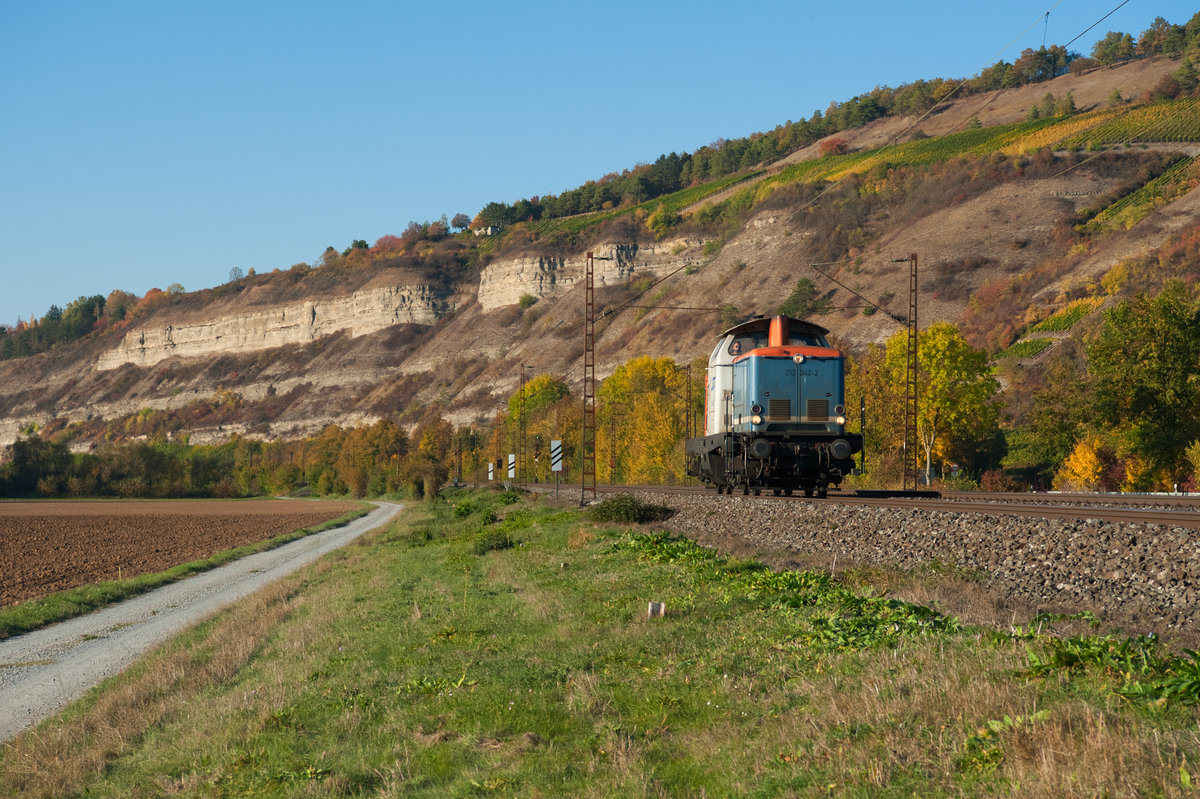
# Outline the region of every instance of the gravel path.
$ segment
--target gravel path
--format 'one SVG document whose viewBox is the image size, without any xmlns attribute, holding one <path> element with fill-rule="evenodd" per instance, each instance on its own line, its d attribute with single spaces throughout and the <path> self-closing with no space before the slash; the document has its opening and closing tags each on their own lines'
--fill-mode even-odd
<svg viewBox="0 0 1200 799">
<path fill-rule="evenodd" d="M 379 502 L 375 511 L 344 526 L 311 535 L 274 549 L 258 553 L 97 612 L 0 642 L 0 741 L 8 740 L 69 704 L 104 679 L 123 670 L 154 647 L 188 627 L 390 520 L 403 508 L 399 505 Z"/>
</svg>

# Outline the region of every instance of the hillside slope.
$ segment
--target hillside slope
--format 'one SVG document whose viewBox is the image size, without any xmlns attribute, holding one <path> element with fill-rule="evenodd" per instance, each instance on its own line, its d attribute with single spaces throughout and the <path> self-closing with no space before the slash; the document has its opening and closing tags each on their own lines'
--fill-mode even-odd
<svg viewBox="0 0 1200 799">
<path fill-rule="evenodd" d="M 707 354 L 713 334 L 731 318 L 773 313 L 802 276 L 812 279 L 832 310 L 817 318 L 851 351 L 886 339 L 900 328 L 887 313 L 864 312 L 862 302 L 821 275 L 825 271 L 894 312 L 907 313 L 908 268 L 892 260 L 917 253 L 921 269 L 919 324 L 959 322 L 974 342 L 996 352 L 1072 298 L 1087 295 L 1114 265 L 1162 245 L 1200 220 L 1200 201 L 1188 158 L 1200 150 L 1198 135 L 1162 135 L 1154 120 L 1200 118 L 1196 103 L 1182 100 L 1165 116 L 1107 104 L 1115 89 L 1126 99 L 1140 96 L 1178 65 L 1167 59 L 1146 60 L 955 102 L 921 121 L 887 118 L 839 135 L 848 153 L 837 158 L 822 157 L 818 144 L 789 155 L 754 178 L 695 202 L 678 201 L 685 215 L 659 239 L 646 226 L 647 209 L 635 209 L 602 224 L 573 220 L 518 227 L 480 244 L 475 269 L 441 274 L 382 265 L 342 273 L 328 267 L 255 276 L 218 290 L 179 297 L 122 329 L 109 329 L 44 354 L 0 362 L 0 443 L 9 443 L 27 429 L 72 427 L 78 445 L 123 435 L 188 434 L 197 444 L 241 433 L 268 438 L 305 436 L 331 423 L 352 425 L 438 403 L 457 425 L 493 415 L 519 383 L 522 364 L 578 385 L 582 375 L 582 272 L 586 251 L 596 252 L 599 305 L 622 306 L 598 322 L 598 376 L 637 354 L 665 355 L 684 363 Z M 1080 112 L 1060 121 L 1022 122 L 1044 95 L 1071 93 Z M 1159 193 L 1136 202 L 1140 213 L 1080 233 L 1079 222 L 1117 213 L 1139 190 Z M 1101 139 L 1104 124 L 1139 133 L 1134 145 Z"/>
</svg>

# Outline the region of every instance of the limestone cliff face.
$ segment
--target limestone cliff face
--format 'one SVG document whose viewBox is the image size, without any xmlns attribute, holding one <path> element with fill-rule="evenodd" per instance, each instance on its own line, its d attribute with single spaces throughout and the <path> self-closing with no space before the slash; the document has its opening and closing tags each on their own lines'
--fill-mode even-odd
<svg viewBox="0 0 1200 799">
<path fill-rule="evenodd" d="M 568 257 L 533 256 L 495 260 L 485 268 L 480 277 L 478 299 L 481 309 L 488 311 L 516 304 L 524 294 L 540 299 L 554 297 L 564 293 L 583 277 L 585 270 L 586 252 Z M 698 253 L 697 246 L 703 242 L 676 239 L 642 245 L 604 244 L 594 248 L 594 282 L 597 287 L 622 282 L 633 271 L 663 274 L 683 266 Z"/>
<path fill-rule="evenodd" d="M 560 295 L 582 278 L 585 268 L 585 253 L 568 257 L 536 256 L 499 260 L 484 269 L 477 287 L 459 286 L 459 294 L 446 298 L 429 285 L 403 284 L 365 288 L 343 297 L 323 298 L 220 316 L 202 321 L 155 321 L 129 331 L 117 347 L 98 356 L 96 370 L 109 371 L 128 363 L 144 368 L 173 357 L 197 357 L 248 352 L 304 343 L 344 330 L 357 338 L 397 324 L 431 325 L 459 308 L 463 294 L 475 290 L 481 310 L 488 311 L 517 304 L 524 294 L 543 299 Z M 595 283 L 598 287 L 625 280 L 632 271 L 662 274 L 686 265 L 688 252 L 694 255 L 697 242 L 677 240 L 642 245 L 602 244 L 595 249 Z"/>
<path fill-rule="evenodd" d="M 395 285 L 363 289 L 345 297 L 323 298 L 197 322 L 151 324 L 129 331 L 118 347 L 100 355 L 95 368 L 101 371 L 115 369 L 127 363 L 147 367 L 171 357 L 189 357 L 246 352 L 294 344 L 303 344 L 345 329 L 353 336 L 366 335 L 396 324 L 432 325 L 442 316 L 454 310 L 458 304 L 454 298 L 443 299 L 428 285 Z"/>
</svg>

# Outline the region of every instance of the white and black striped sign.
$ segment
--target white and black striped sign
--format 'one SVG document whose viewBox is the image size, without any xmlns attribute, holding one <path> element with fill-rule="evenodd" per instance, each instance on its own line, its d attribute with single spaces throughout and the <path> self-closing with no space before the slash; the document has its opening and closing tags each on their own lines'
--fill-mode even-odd
<svg viewBox="0 0 1200 799">
<path fill-rule="evenodd" d="M 551 470 L 555 472 L 562 472 L 562 444 L 561 440 L 556 440 L 552 439 L 550 443 L 551 466 Z"/>
</svg>

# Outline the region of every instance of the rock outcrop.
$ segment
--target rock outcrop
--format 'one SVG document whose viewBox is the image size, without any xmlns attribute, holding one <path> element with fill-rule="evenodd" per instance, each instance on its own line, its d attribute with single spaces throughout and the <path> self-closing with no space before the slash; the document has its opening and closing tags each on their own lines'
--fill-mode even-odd
<svg viewBox="0 0 1200 799">
<path fill-rule="evenodd" d="M 489 311 L 519 303 L 521 297 L 527 295 L 540 299 L 560 296 L 582 279 L 585 271 L 586 253 L 580 253 L 568 257 L 532 256 L 496 260 L 485 268 L 480 277 L 478 300 L 482 310 Z M 619 283 L 635 271 L 662 275 L 686 265 L 690 256 L 694 258 L 702 242 L 678 239 L 639 245 L 603 244 L 594 249 L 594 284 L 598 287 Z"/>
<path fill-rule="evenodd" d="M 118 347 L 99 356 L 96 367 L 100 371 L 115 369 L 127 363 L 146 367 L 171 357 L 189 357 L 246 352 L 305 343 L 344 330 L 352 336 L 362 336 L 398 324 L 433 325 L 440 317 L 458 307 L 455 298 L 444 299 L 429 285 L 396 285 L 363 289 L 345 297 L 323 298 L 203 321 L 144 325 L 129 332 Z"/>
</svg>

